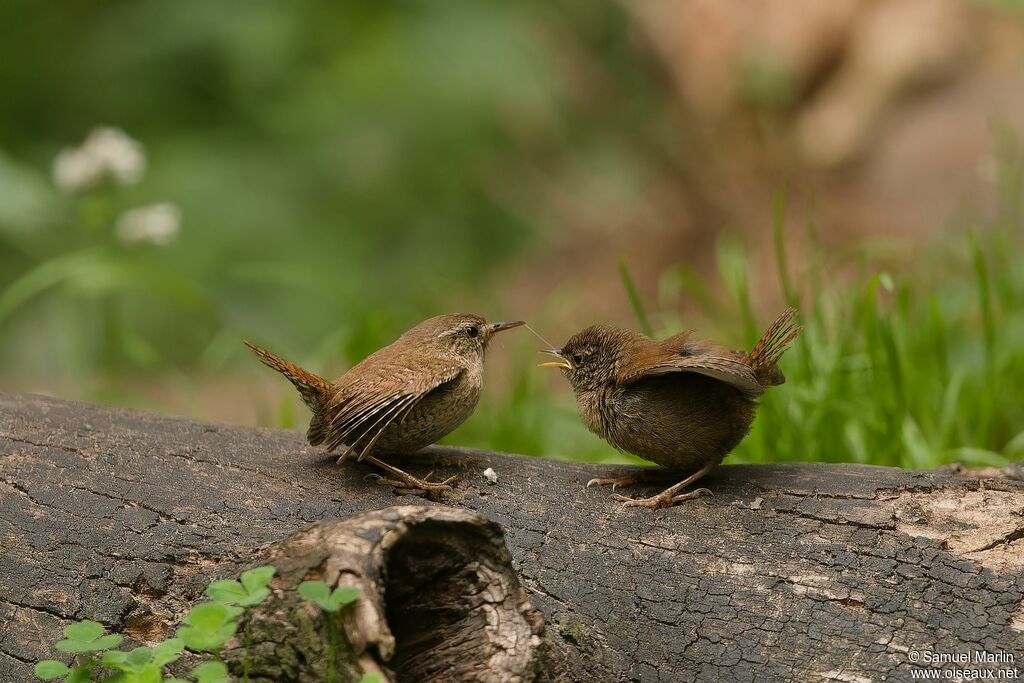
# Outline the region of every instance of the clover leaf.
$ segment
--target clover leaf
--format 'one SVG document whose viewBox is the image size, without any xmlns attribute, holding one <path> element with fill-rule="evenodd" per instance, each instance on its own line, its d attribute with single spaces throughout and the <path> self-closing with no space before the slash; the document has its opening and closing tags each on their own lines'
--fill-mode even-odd
<svg viewBox="0 0 1024 683">
<path fill-rule="evenodd" d="M 148 664 L 131 671 L 120 671 L 113 676 L 104 679 L 104 683 L 163 683 L 162 668 L 152 664 Z"/>
<path fill-rule="evenodd" d="M 172 638 L 158 644 L 152 648 L 152 663 L 161 667 L 171 663 L 179 659 L 184 649 L 184 642 L 178 638 Z"/>
<path fill-rule="evenodd" d="M 192 670 L 191 675 L 195 678 L 198 683 L 229 683 L 227 667 L 222 662 L 216 661 L 210 661 L 199 665 Z"/>
<path fill-rule="evenodd" d="M 267 585 L 277 570 L 271 566 L 265 566 L 242 572 L 241 581 L 233 580 L 221 580 L 212 582 L 206 589 L 207 595 L 217 601 L 229 604 L 235 604 L 245 607 L 253 606 L 261 603 L 269 596 L 270 591 Z"/>
<path fill-rule="evenodd" d="M 34 669 L 35 676 L 43 680 L 52 680 L 64 676 L 70 672 L 69 667 L 62 662 L 54 660 L 44 660 L 38 662 Z"/>
<path fill-rule="evenodd" d="M 146 646 L 141 646 L 130 651 L 124 661 L 133 670 L 138 669 L 150 663 L 152 656 L 152 650 Z"/>
<path fill-rule="evenodd" d="M 111 668 L 119 668 L 125 664 L 128 658 L 128 653 L 120 650 L 112 650 L 104 652 L 99 662 L 104 666 Z"/>
<path fill-rule="evenodd" d="M 237 603 L 246 598 L 248 594 L 244 587 L 239 581 L 233 580 L 219 580 L 211 583 L 206 590 L 206 594 L 211 598 L 217 601 L 227 603 Z"/>
<path fill-rule="evenodd" d="M 303 581 L 297 589 L 301 596 L 319 605 L 324 611 L 335 612 L 352 603 L 358 598 L 360 591 L 357 587 L 339 586 L 332 592 L 327 584 L 322 581 Z"/>
<path fill-rule="evenodd" d="M 263 588 L 267 586 L 276 572 L 276 568 L 268 565 L 248 570 L 241 574 L 241 582 L 249 592 L 253 592 L 259 588 Z"/>
<path fill-rule="evenodd" d="M 241 608 L 215 603 L 201 603 L 191 609 L 184 619 L 185 625 L 178 629 L 177 635 L 187 647 L 194 650 L 213 651 L 219 650 L 236 632 L 238 625 L 235 620 L 242 612 Z"/>
<path fill-rule="evenodd" d="M 75 668 L 64 678 L 64 683 L 89 683 L 92 678 L 92 666 L 83 665 Z"/>
<path fill-rule="evenodd" d="M 63 652 L 76 653 L 92 652 L 109 649 L 117 646 L 122 642 L 123 636 L 116 634 L 104 635 L 106 629 L 96 621 L 84 620 L 67 626 L 64 630 L 65 639 L 56 643 L 56 649 Z"/>
</svg>

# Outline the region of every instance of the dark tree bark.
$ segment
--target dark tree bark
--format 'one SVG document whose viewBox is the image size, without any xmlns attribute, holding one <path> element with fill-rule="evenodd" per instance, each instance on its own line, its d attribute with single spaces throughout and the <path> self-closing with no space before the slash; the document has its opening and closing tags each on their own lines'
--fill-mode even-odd
<svg viewBox="0 0 1024 683">
<path fill-rule="evenodd" d="M 423 506 L 442 516 L 477 512 L 502 528 L 518 581 L 544 619 L 543 634 L 510 582 L 506 612 L 530 645 L 510 648 L 508 653 L 530 652 L 522 677 L 571 681 L 778 680 L 911 680 L 911 652 L 1014 654 L 1016 663 L 973 664 L 980 669 L 1024 668 L 1024 485 L 1013 481 L 850 465 L 793 464 L 723 467 L 706 483 L 717 495 L 656 512 L 621 507 L 603 490 L 583 488 L 589 477 L 619 469 L 453 448 L 436 448 L 395 462 L 418 473 L 461 474 L 459 487 L 439 501 L 401 497 L 364 479 L 371 470 L 353 462 L 337 466 L 295 432 L 237 428 L 32 396 L 0 395 L 0 681 L 30 681 L 33 661 L 53 656 L 52 645 L 67 622 L 90 617 L 143 642 L 165 637 L 213 578 L 226 578 L 271 556 L 283 569 L 275 588 L 325 571 L 340 545 L 315 542 L 307 554 L 296 551 L 296 538 L 333 536 L 340 527 L 323 522 L 397 513 L 381 509 L 411 503 L 421 532 L 432 524 Z M 381 605 L 396 646 L 389 661 L 377 646 L 364 652 L 400 680 L 415 680 L 410 669 L 435 660 L 424 645 L 426 614 L 436 604 L 454 605 L 451 633 L 472 634 L 475 604 L 462 598 L 485 571 L 452 582 L 420 581 L 418 558 L 447 557 L 424 541 L 450 533 L 404 534 L 406 564 L 383 564 L 392 580 L 364 572 L 363 577 L 383 588 Z M 454 575 L 463 571 L 477 552 L 481 567 L 502 567 L 498 529 L 471 516 L 450 522 L 464 528 L 450 537 Z M 378 518 L 372 536 L 402 522 Z M 491 466 L 498 482 L 489 486 L 481 472 Z"/>
</svg>

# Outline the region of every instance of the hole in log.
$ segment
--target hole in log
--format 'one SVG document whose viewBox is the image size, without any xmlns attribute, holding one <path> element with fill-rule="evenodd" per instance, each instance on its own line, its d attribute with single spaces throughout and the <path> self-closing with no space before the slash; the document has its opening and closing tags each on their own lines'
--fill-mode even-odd
<svg viewBox="0 0 1024 683">
<path fill-rule="evenodd" d="M 532 607 L 514 571 L 501 528 L 474 512 L 438 506 L 398 506 L 364 513 L 343 521 L 317 523 L 270 547 L 262 560 L 277 567 L 271 599 L 252 610 L 249 661 L 250 681 L 261 682 L 322 683 L 330 666 L 339 680 L 357 680 L 366 671 L 381 670 L 390 682 L 438 683 L 442 681 L 524 683 L 535 680 L 541 665 L 543 616 Z M 356 604 L 337 613 L 340 639 L 333 644 L 321 610 L 300 596 L 296 588 L 304 580 L 322 579 L 330 586 L 352 586 L 361 590 Z M 240 662 L 242 648 L 238 648 L 231 661 Z"/>
<path fill-rule="evenodd" d="M 481 675 L 486 678 L 504 633 L 498 622 L 511 620 L 507 572 L 500 568 L 499 548 L 493 539 L 482 532 L 482 526 L 445 523 L 428 520 L 410 527 L 404 536 L 390 547 L 385 558 L 385 598 L 388 623 L 396 642 L 395 653 L 389 665 L 395 671 L 398 681 L 477 680 Z"/>
</svg>

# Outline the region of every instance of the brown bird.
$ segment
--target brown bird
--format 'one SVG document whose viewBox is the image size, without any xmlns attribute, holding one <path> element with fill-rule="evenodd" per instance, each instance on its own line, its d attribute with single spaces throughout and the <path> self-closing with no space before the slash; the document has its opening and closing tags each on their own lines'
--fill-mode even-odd
<svg viewBox="0 0 1024 683">
<path fill-rule="evenodd" d="M 570 338 L 563 348 L 542 351 L 560 359 L 540 366 L 561 368 L 573 387 L 582 420 L 589 429 L 619 449 L 667 467 L 692 471 L 691 475 L 654 497 L 637 499 L 614 496 L 628 505 L 654 508 L 673 505 L 711 492 L 704 488 L 681 494 L 682 490 L 713 470 L 746 436 L 753 421 L 757 404 L 756 399 L 768 386 L 782 384 L 785 379 L 776 362 L 799 333 L 795 309 L 788 309 L 773 323 L 749 353 L 733 350 L 705 341 L 691 340 L 693 329 L 658 342 L 636 332 L 603 325 L 589 327 Z M 650 479 L 649 474 L 593 479 L 587 484 L 625 486 Z"/>
<path fill-rule="evenodd" d="M 435 442 L 452 431 L 468 418 L 478 403 L 483 381 L 483 362 L 488 343 L 497 332 L 523 325 L 522 321 L 488 323 L 480 316 L 469 314 L 451 314 L 430 318 L 413 327 L 392 343 L 367 357 L 339 378 L 330 382 L 249 342 L 244 342 L 265 364 L 281 373 L 296 387 L 313 414 L 307 434 L 310 445 L 324 445 L 329 452 L 345 447 L 337 462 L 342 462 L 352 453 L 385 471 L 389 476 L 377 478 L 379 482 L 399 488 L 434 492 L 449 489 L 454 476 L 442 482 L 429 481 L 431 474 L 419 479 L 380 460 L 374 453 L 411 453 Z"/>
</svg>

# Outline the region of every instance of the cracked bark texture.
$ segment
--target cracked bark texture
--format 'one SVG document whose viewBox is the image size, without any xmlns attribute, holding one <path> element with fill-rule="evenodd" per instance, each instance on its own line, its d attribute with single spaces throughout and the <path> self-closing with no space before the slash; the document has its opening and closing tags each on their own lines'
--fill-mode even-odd
<svg viewBox="0 0 1024 683">
<path fill-rule="evenodd" d="M 1017 482 L 854 465 L 792 464 L 723 467 L 706 481 L 716 496 L 654 512 L 621 507 L 584 481 L 619 469 L 454 448 L 436 448 L 396 462 L 418 473 L 461 474 L 461 485 L 441 501 L 401 498 L 364 480 L 370 470 L 352 462 L 339 467 L 296 432 L 230 427 L 41 397 L 0 394 L 0 672 L 0 681 L 30 681 L 33 661 L 51 656 L 63 624 L 90 617 L 141 641 L 163 637 L 213 578 L 232 577 L 312 522 L 337 520 L 403 503 L 453 507 L 479 513 L 503 528 L 515 568 L 532 604 L 545 616 L 543 679 L 571 681 L 804 680 L 911 680 L 910 650 L 1011 652 L 1024 659 L 1024 486 Z M 489 467 L 497 471 L 498 484 L 489 486 L 481 473 Z"/>
</svg>

